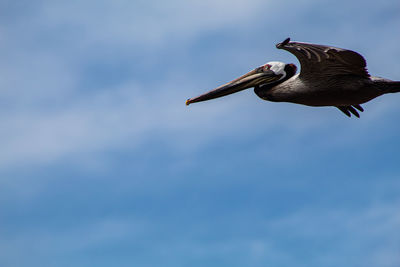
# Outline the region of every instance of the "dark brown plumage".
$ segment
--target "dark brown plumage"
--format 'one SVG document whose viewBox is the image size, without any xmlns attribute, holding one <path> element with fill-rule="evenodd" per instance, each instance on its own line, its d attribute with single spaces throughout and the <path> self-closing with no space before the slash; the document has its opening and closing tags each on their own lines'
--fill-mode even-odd
<svg viewBox="0 0 400 267">
<path fill-rule="evenodd" d="M 370 76 L 367 70 L 365 59 L 359 54 L 353 51 L 330 46 L 296 42 L 291 42 L 289 38 L 275 46 L 279 49 L 286 50 L 297 57 L 301 66 L 300 74 L 295 74 L 297 68 L 292 64 L 286 64 L 279 62 L 270 62 L 235 80 L 196 98 L 188 99 L 187 104 L 203 101 L 233 93 L 253 86 L 256 95 L 265 100 L 277 102 L 288 102 L 312 106 L 334 106 L 348 116 L 354 115 L 359 118 L 358 111 L 363 112 L 362 104 L 386 93 L 400 92 L 400 82 L 393 81 L 382 78 Z"/>
</svg>

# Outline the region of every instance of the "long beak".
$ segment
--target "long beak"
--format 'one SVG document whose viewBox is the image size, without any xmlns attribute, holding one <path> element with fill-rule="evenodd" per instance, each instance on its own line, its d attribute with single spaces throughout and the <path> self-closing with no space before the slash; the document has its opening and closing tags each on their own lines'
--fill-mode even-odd
<svg viewBox="0 0 400 267">
<path fill-rule="evenodd" d="M 242 90 L 257 86 L 274 82 L 279 80 L 283 75 L 276 75 L 273 71 L 264 69 L 263 67 L 260 67 L 228 83 L 218 87 L 215 89 L 194 98 L 191 98 L 186 101 L 186 106 L 192 103 L 204 101 L 224 96 L 241 91 Z"/>
</svg>

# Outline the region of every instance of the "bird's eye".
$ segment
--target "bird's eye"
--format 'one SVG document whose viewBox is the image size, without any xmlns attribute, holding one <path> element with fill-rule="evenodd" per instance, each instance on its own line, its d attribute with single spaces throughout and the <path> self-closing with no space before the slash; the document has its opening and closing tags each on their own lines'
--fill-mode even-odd
<svg viewBox="0 0 400 267">
<path fill-rule="evenodd" d="M 264 69 L 268 70 L 272 67 L 271 66 L 270 64 L 266 64 L 265 66 L 264 64 Z"/>
</svg>

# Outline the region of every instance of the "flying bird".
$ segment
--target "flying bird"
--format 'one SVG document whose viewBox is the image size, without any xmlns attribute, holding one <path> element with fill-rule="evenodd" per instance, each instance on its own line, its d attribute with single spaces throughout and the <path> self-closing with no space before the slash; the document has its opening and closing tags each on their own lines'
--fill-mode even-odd
<svg viewBox="0 0 400 267">
<path fill-rule="evenodd" d="M 359 118 L 358 111 L 363 112 L 362 104 L 384 94 L 400 92 L 400 82 L 378 77 L 370 76 L 367 70 L 365 59 L 358 53 L 350 50 L 329 46 L 298 42 L 292 42 L 288 38 L 275 46 L 279 49 L 283 49 L 295 55 L 300 62 L 301 70 L 297 75 L 297 65 L 274 61 L 267 63 L 234 80 L 204 94 L 187 100 L 186 105 L 225 96 L 245 89 L 254 87 L 254 91 L 257 96 L 264 100 L 276 102 L 287 102 L 317 107 L 322 106 L 333 106 L 337 108 L 350 118 L 352 114 Z"/>
</svg>

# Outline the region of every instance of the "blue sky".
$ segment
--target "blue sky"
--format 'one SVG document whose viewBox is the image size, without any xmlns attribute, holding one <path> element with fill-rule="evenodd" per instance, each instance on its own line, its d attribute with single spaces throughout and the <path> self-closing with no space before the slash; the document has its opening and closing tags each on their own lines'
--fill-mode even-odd
<svg viewBox="0 0 400 267">
<path fill-rule="evenodd" d="M 293 40 L 333 45 L 358 51 L 365 57 L 371 74 L 400 81 L 400 5 L 399 1 L 286 1 L 236 0 L 168 1 L 13 1 L 1 0 L 0 5 L 0 210 L 0 266 L 7 266 L 255 266 L 364 266 L 396 267 L 400 265 L 400 152 L 399 133 L 400 95 L 387 95 L 365 104 L 361 119 L 348 118 L 334 108 L 314 108 L 297 105 L 262 101 L 250 90 L 227 97 L 186 107 L 185 100 L 218 86 L 266 62 L 276 60 L 298 64 L 296 57 L 275 48 L 275 44 L 290 36 Z"/>
</svg>

